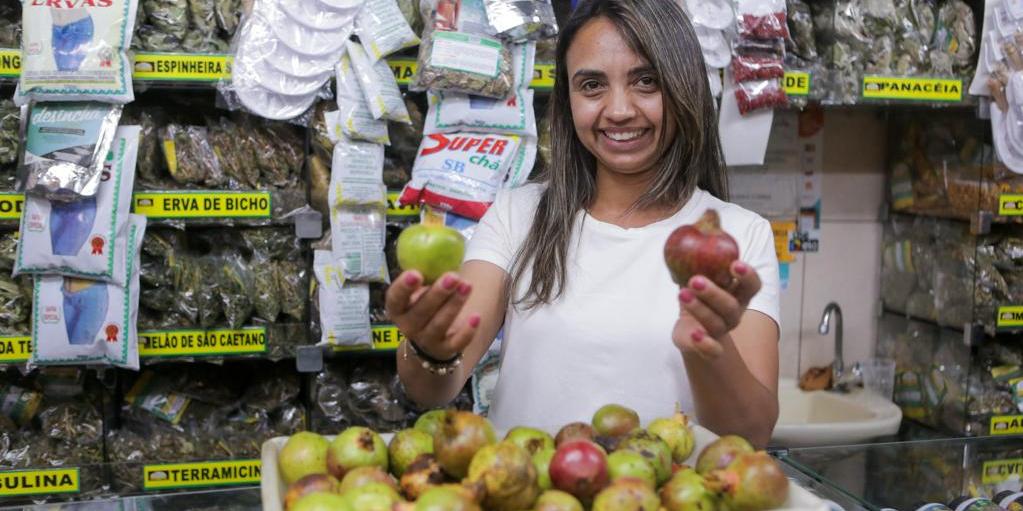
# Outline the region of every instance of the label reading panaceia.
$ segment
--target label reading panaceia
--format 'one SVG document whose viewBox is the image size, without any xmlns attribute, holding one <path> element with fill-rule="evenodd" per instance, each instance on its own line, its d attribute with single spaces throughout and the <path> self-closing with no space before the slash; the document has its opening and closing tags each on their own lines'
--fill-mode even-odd
<svg viewBox="0 0 1023 511">
<path fill-rule="evenodd" d="M 143 486 L 145 490 L 154 490 L 222 486 L 255 485 L 260 483 L 261 469 L 261 461 L 257 459 L 245 460 L 144 465 L 143 470 Z"/>
<path fill-rule="evenodd" d="M 955 79 L 894 77 L 882 76 L 864 76 L 862 86 L 862 97 L 867 99 L 907 100 L 914 101 L 957 102 L 962 101 L 963 88 L 961 80 Z"/>
</svg>

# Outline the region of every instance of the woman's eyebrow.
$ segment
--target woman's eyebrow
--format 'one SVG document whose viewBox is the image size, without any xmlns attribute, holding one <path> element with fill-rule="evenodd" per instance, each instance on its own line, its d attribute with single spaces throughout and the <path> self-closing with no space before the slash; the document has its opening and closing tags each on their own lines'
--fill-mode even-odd
<svg viewBox="0 0 1023 511">
<path fill-rule="evenodd" d="M 579 78 L 602 78 L 607 75 L 603 72 L 598 70 L 588 69 L 581 69 L 576 71 L 573 75 L 572 79 L 575 80 Z"/>
<path fill-rule="evenodd" d="M 641 65 L 643 66 L 638 66 L 631 69 L 628 74 L 631 79 L 639 75 L 649 74 L 653 73 L 653 74 L 657 73 L 654 67 L 650 65 Z"/>
</svg>

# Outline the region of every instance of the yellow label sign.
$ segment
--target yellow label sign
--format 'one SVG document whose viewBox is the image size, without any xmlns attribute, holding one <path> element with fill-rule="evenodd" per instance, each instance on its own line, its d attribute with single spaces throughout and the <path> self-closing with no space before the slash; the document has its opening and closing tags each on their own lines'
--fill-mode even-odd
<svg viewBox="0 0 1023 511">
<path fill-rule="evenodd" d="M 0 471 L 0 497 L 35 495 L 41 494 L 76 493 L 80 491 L 79 483 L 80 479 L 79 468 L 68 468 L 33 470 L 8 470 Z"/>
<path fill-rule="evenodd" d="M 534 68 L 533 78 L 530 85 L 532 88 L 543 89 L 549 89 L 553 88 L 555 77 L 555 69 L 553 65 L 536 64 Z"/>
<path fill-rule="evenodd" d="M 398 84 L 402 86 L 409 85 L 417 67 L 417 63 L 415 59 L 393 58 L 395 59 L 388 59 L 388 63 Z M 549 89 L 553 87 L 555 75 L 553 65 L 536 64 L 534 67 L 533 78 L 529 86 L 538 89 Z"/>
<path fill-rule="evenodd" d="M 372 327 L 372 350 L 392 350 L 397 348 L 404 337 L 396 326 L 388 325 L 378 325 Z M 367 349 L 362 346 L 344 346 L 336 345 L 332 347 L 335 352 L 354 351 L 364 351 Z"/>
<path fill-rule="evenodd" d="M 996 327 L 1000 329 L 1004 328 L 1007 329 L 1023 328 L 1023 306 L 1003 306 L 998 308 L 996 323 Z"/>
<path fill-rule="evenodd" d="M 158 53 L 137 53 L 134 60 L 133 77 L 137 79 L 156 81 L 178 81 L 211 82 L 230 77 L 231 69 L 231 56 L 216 54 L 202 55 Z"/>
<path fill-rule="evenodd" d="M 1023 458 L 1015 458 L 1011 459 L 987 461 L 982 464 L 982 485 L 997 484 L 1012 479 L 1019 479 L 1023 472 Z"/>
<path fill-rule="evenodd" d="M 248 327 L 236 330 L 227 329 L 207 330 L 174 330 L 139 332 L 140 345 L 139 349 L 141 357 L 213 356 L 264 353 L 267 349 L 266 327 Z"/>
<path fill-rule="evenodd" d="M 250 485 L 260 484 L 261 468 L 261 461 L 257 459 L 245 460 L 144 465 L 143 470 L 143 486 L 145 490 L 153 490 L 204 487 Z"/>
<path fill-rule="evenodd" d="M 19 49 L 0 49 L 0 77 L 16 77 L 20 75 L 21 53 Z"/>
<path fill-rule="evenodd" d="M 388 192 L 387 197 L 387 216 L 394 217 L 412 217 L 420 215 L 420 207 L 417 205 L 401 205 L 398 200 L 402 192 Z"/>
<path fill-rule="evenodd" d="M 891 77 L 880 76 L 864 76 L 862 87 L 862 97 L 868 99 L 878 99 L 924 101 L 945 102 L 961 102 L 963 89 L 962 81 L 957 79 L 921 78 Z"/>
<path fill-rule="evenodd" d="M 783 86 L 786 94 L 790 96 L 805 96 L 809 95 L 811 84 L 811 74 L 807 72 L 790 71 L 784 73 Z"/>
<path fill-rule="evenodd" d="M 998 214 L 1001 216 L 1023 216 L 1023 194 L 1002 194 L 999 198 L 999 207 Z"/>
<path fill-rule="evenodd" d="M 6 192 L 0 192 L 0 220 L 19 220 L 23 211 L 24 203 L 24 195 L 20 193 Z"/>
<path fill-rule="evenodd" d="M 133 199 L 134 213 L 157 219 L 216 218 L 269 218 L 271 214 L 271 197 L 269 191 L 242 192 L 220 191 L 216 192 L 194 191 L 160 191 L 158 192 L 139 192 L 134 194 Z"/>
<path fill-rule="evenodd" d="M 796 228 L 796 222 L 792 221 L 771 221 L 771 225 L 773 233 L 777 257 L 780 263 L 790 263 L 796 260 L 795 256 L 790 252 L 790 242 L 791 234 Z"/>
<path fill-rule="evenodd" d="M 28 361 L 31 354 L 31 336 L 0 336 L 0 364 L 7 363 L 19 363 Z"/>
<path fill-rule="evenodd" d="M 1023 415 L 1007 415 L 1005 416 L 993 416 L 990 421 L 990 435 L 1013 435 L 1023 433 Z"/>
</svg>

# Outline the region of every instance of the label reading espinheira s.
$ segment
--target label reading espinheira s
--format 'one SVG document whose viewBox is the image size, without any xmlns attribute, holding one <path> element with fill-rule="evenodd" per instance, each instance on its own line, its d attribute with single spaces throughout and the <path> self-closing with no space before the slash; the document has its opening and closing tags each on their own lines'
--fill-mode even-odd
<svg viewBox="0 0 1023 511">
<path fill-rule="evenodd" d="M 260 483 L 261 469 L 261 461 L 257 459 L 208 462 L 144 465 L 143 470 L 143 486 L 145 490 L 151 490 L 225 486 L 255 485 Z"/>
<path fill-rule="evenodd" d="M 862 96 L 866 99 L 879 99 L 940 102 L 960 102 L 962 98 L 963 88 L 961 79 L 917 78 L 878 76 L 864 76 L 862 84 Z"/>
<path fill-rule="evenodd" d="M 0 336 L 0 364 L 20 363 L 29 361 L 31 353 L 31 336 Z"/>
<path fill-rule="evenodd" d="M 141 357 L 215 356 L 264 353 L 267 349 L 266 327 L 249 327 L 236 330 L 227 329 L 209 330 L 174 330 L 139 332 L 140 345 L 139 349 Z"/>
<path fill-rule="evenodd" d="M 0 497 L 21 496 L 63 493 L 76 493 L 80 491 L 79 480 L 79 468 L 60 468 L 58 469 L 28 470 L 7 470 L 0 472 Z"/>
<path fill-rule="evenodd" d="M 214 82 L 231 76 L 231 63 L 230 56 L 213 54 L 207 55 L 174 54 L 160 53 L 137 53 L 134 58 L 133 69 L 133 75 L 135 79 L 158 81 L 175 81 Z"/>
<path fill-rule="evenodd" d="M 990 426 L 989 435 L 1011 435 L 1023 433 L 1023 415 L 1006 415 L 1004 416 L 993 416 L 990 421 Z"/>
<path fill-rule="evenodd" d="M 216 192 L 193 191 L 160 191 L 158 192 L 139 192 L 134 194 L 133 199 L 134 213 L 156 219 L 221 218 L 269 218 L 271 214 L 271 197 L 269 191 L 239 192 L 220 191 Z"/>
<path fill-rule="evenodd" d="M 996 326 L 999 329 L 1016 329 L 1023 328 L 1023 306 L 1002 306 L 998 308 Z"/>
<path fill-rule="evenodd" d="M 997 484 L 1008 480 L 1014 476 L 1017 477 L 1023 476 L 1023 458 L 1013 458 L 1011 459 L 987 461 L 982 464 L 982 484 Z"/>
</svg>

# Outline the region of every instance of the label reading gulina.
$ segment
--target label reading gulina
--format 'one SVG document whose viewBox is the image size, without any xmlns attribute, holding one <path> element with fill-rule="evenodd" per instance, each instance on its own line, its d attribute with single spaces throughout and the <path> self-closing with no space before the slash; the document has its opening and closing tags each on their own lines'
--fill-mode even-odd
<svg viewBox="0 0 1023 511">
<path fill-rule="evenodd" d="M 991 417 L 989 434 L 993 436 L 998 435 L 1013 435 L 1023 433 L 1023 415 L 1005 415 L 1003 416 L 995 416 Z"/>
<path fill-rule="evenodd" d="M 261 471 L 261 461 L 257 459 L 245 460 L 144 465 L 143 470 L 143 486 L 145 490 L 154 490 L 205 487 L 255 485 L 260 483 Z"/>
<path fill-rule="evenodd" d="M 0 336 L 0 364 L 18 363 L 27 362 L 31 355 L 31 336 Z"/>
<path fill-rule="evenodd" d="M 139 332 L 140 345 L 139 349 L 141 357 L 211 356 L 238 355 L 267 352 L 266 327 L 248 327 L 243 329 L 191 330 L 172 330 Z"/>
<path fill-rule="evenodd" d="M 155 219 L 236 218 L 271 218 L 271 196 L 269 191 L 240 192 L 222 191 L 213 192 L 199 191 L 160 191 L 156 192 L 136 192 L 133 197 L 134 213 Z"/>
<path fill-rule="evenodd" d="M 0 497 L 64 493 L 76 493 L 80 491 L 80 482 L 79 469 L 75 467 L 68 468 L 33 470 L 10 470 L 0 471 Z"/>
</svg>

